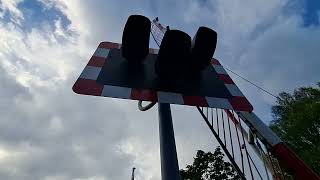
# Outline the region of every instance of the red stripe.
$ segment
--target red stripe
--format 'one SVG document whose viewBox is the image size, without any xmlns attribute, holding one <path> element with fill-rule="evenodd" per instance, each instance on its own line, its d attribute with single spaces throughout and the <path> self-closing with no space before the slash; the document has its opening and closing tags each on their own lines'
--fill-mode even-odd
<svg viewBox="0 0 320 180">
<path fill-rule="evenodd" d="M 183 96 L 184 104 L 189 105 L 198 106 L 207 107 L 208 105 L 207 101 L 204 97 L 198 96 Z"/>
<path fill-rule="evenodd" d="M 230 112 L 230 110 L 224 109 L 224 110 L 229 118 L 231 119 L 234 124 L 238 124 L 239 122 L 235 117 L 233 113 Z"/>
<path fill-rule="evenodd" d="M 275 156 L 283 167 L 289 172 L 293 172 L 294 179 L 303 180 L 311 179 L 314 180 L 319 180 L 320 178 L 316 173 L 312 171 L 312 169 L 305 164 L 287 145 L 283 143 L 280 143 L 271 148 L 271 154 Z"/>
<path fill-rule="evenodd" d="M 226 84 L 235 84 L 232 79 L 231 79 L 229 75 L 222 74 L 218 74 L 219 79 L 221 80 Z"/>
<path fill-rule="evenodd" d="M 244 111 L 251 112 L 253 109 L 252 105 L 249 102 L 245 97 L 233 96 L 233 97 L 229 99 L 230 104 L 232 105 L 233 109 L 240 111 Z"/>
<path fill-rule="evenodd" d="M 74 85 L 73 88 L 72 88 L 75 93 L 88 95 L 101 96 L 102 90 L 103 90 L 103 86 L 99 84 L 94 80 L 91 80 L 79 78 Z"/>
<path fill-rule="evenodd" d="M 119 44 L 118 43 L 108 42 L 102 42 L 99 44 L 99 48 L 114 49 L 118 49 L 119 48 Z"/>
<path fill-rule="evenodd" d="M 217 59 L 213 58 L 212 57 L 211 62 L 212 64 L 217 65 L 221 65 L 219 61 Z"/>
<path fill-rule="evenodd" d="M 157 95 L 156 91 L 151 90 L 137 89 L 132 89 L 131 94 L 131 99 L 138 100 L 142 100 L 155 102 L 158 101 Z"/>
<path fill-rule="evenodd" d="M 103 67 L 103 66 L 105 63 L 106 59 L 101 57 L 92 56 L 87 65 L 92 66 L 99 67 Z"/>
</svg>

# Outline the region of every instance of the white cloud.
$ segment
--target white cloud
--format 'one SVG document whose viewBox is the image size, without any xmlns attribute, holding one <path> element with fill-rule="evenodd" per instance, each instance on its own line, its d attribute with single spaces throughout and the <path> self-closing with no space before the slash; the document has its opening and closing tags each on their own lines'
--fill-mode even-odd
<svg viewBox="0 0 320 180">
<path fill-rule="evenodd" d="M 313 86 L 319 80 L 320 74 L 317 67 L 319 67 L 320 63 L 318 60 L 319 53 L 317 50 L 317 45 L 320 41 L 320 29 L 313 27 L 303 27 L 301 18 L 293 15 L 292 17 L 277 23 L 267 30 L 262 35 L 249 45 L 247 51 L 245 51 L 239 60 L 240 65 L 237 69 L 246 69 L 244 73 L 253 80 L 261 83 L 261 85 L 267 88 L 272 92 L 276 94 L 282 91 L 287 91 L 292 92 L 293 89 L 302 86 Z M 264 97 L 265 100 L 271 104 L 274 100 L 270 101 L 270 97 Z"/>
<path fill-rule="evenodd" d="M 15 23 L 20 24 L 21 20 L 25 19 L 24 18 L 22 13 L 17 7 L 18 4 L 24 0 L 2 0 L 0 3 L 0 10 L 4 11 L 3 12 L 3 13 L 0 17 L 3 17 L 6 12 L 10 13 L 11 15 L 11 20 Z"/>
<path fill-rule="evenodd" d="M 1 134 L 0 143 L 5 147 L 24 154 L 15 159 L 11 159 L 9 168 L 0 169 L 0 179 L 100 179 L 105 176 L 114 179 L 122 179 L 127 176 L 122 171 L 131 163 L 131 157 L 127 155 L 119 155 L 115 153 L 114 148 L 120 140 L 126 136 L 125 125 L 115 123 L 122 119 L 122 116 L 110 115 L 105 119 L 101 119 L 101 115 L 107 111 L 122 115 L 119 105 L 105 103 L 87 100 L 73 94 L 71 88 L 73 82 L 86 62 L 93 49 L 81 49 L 78 44 L 77 32 L 67 33 L 60 29 L 59 19 L 56 23 L 56 29 L 43 28 L 39 29 L 34 28 L 29 32 L 24 32 L 18 25 L 1 23 L 1 49 L 0 56 L 1 84 L 6 86 L 0 86 L 1 94 Z M 62 41 L 58 38 L 63 34 L 64 38 Z M 86 53 L 86 57 L 80 56 Z M 104 131 L 109 128 L 113 130 Z"/>
<path fill-rule="evenodd" d="M 7 70 L 9 74 L 15 76 L 18 81 L 25 86 L 32 86 L 36 85 L 41 86 L 54 86 L 61 81 L 66 80 L 75 67 L 73 66 L 78 64 L 72 62 L 79 56 L 77 52 L 77 46 L 72 42 L 70 40 L 63 43 L 60 43 L 55 36 L 54 32 L 42 32 L 37 29 L 33 29 L 31 32 L 25 33 L 18 26 L 9 23 L 8 25 L 1 24 L 0 36 L 3 41 L 0 46 L 2 50 L 0 54 L 1 59 L 6 59 L 6 61 L 1 61 L 2 66 Z M 72 40 L 72 36 L 68 38 Z"/>
<path fill-rule="evenodd" d="M 79 179 L 121 179 L 130 178 L 132 166 L 137 166 L 137 176 L 141 179 L 160 179 L 159 143 L 156 107 L 147 112 L 138 112 L 136 102 L 130 101 L 74 95 L 71 89 L 72 85 L 99 42 L 108 40 L 117 42 L 121 40 L 122 29 L 128 15 L 138 13 L 152 18 L 158 16 L 163 23 L 187 31 L 192 35 L 200 24 L 216 28 L 219 34 L 219 41 L 216 57 L 220 58 L 222 63 L 264 86 L 275 93 L 303 85 L 313 84 L 319 76 L 317 69 L 319 65 L 318 57 L 319 27 L 302 27 L 299 16 L 286 15 L 283 11 L 287 1 L 227 1 L 213 0 L 200 3 L 193 1 L 150 1 L 144 0 L 123 2 L 111 1 L 63 1 L 43 0 L 47 8 L 58 7 L 72 23 L 64 30 L 61 18 L 54 22 L 46 22 L 54 25 L 54 29 L 42 27 L 26 32 L 12 19 L 13 23 L 0 23 L 0 84 L 1 111 L 0 130 L 0 162 L 5 162 L 13 154 L 19 152 L 7 167 L 0 168 L 0 179 L 46 179 L 50 180 Z M 174 105 L 172 108 L 179 161 L 181 168 L 191 161 L 197 149 L 212 150 L 215 145 L 209 131 L 194 108 Z M 237 81 L 244 92 L 251 100 L 260 114 L 267 113 L 273 101 L 248 86 L 242 81 Z M 18 1 L 2 1 L 1 8 L 11 12 L 13 18 L 23 21 L 23 16 L 17 7 Z"/>
</svg>

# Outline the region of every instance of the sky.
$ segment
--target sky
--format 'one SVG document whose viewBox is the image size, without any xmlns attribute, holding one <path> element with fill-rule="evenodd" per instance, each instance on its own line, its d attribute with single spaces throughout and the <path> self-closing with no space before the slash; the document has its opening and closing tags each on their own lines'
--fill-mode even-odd
<svg viewBox="0 0 320 180">
<path fill-rule="evenodd" d="M 173 29 L 180 29 L 193 36 L 199 26 L 206 26 L 218 31 L 218 45 L 214 56 L 226 67 L 246 77 L 274 94 L 284 91 L 291 92 L 296 88 L 303 86 L 314 86 L 320 79 L 319 62 L 320 26 L 320 1 L 314 0 L 194 0 L 94 0 L 90 1 L 80 0 L 0 0 L 0 179 L 15 180 L 25 179 L 46 180 L 121 180 L 130 178 L 133 165 L 137 168 L 137 179 L 156 180 L 160 179 L 160 166 L 157 107 L 145 112 L 139 112 L 136 101 L 76 95 L 72 90 L 72 86 L 100 42 L 105 41 L 121 42 L 122 31 L 127 18 L 130 14 L 141 14 L 150 18 L 159 17 L 162 24 L 168 25 Z M 214 151 L 216 142 L 194 107 L 172 105 L 173 120 L 180 168 L 191 162 L 197 150 Z M 267 125 L 272 119 L 271 108 L 275 103 L 275 99 L 231 74 L 236 83 L 254 107 L 254 111 Z"/>
</svg>

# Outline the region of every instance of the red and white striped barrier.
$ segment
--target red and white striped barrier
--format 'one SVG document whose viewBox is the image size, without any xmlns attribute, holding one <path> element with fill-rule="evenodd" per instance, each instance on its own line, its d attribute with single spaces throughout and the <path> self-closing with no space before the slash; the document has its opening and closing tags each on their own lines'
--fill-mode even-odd
<svg viewBox="0 0 320 180">
<path fill-rule="evenodd" d="M 156 102 L 186 105 L 208 107 L 228 109 L 231 109 L 239 111 L 252 111 L 253 107 L 232 80 L 218 60 L 212 58 L 212 66 L 217 73 L 220 80 L 223 81 L 226 88 L 232 96 L 229 98 L 224 98 L 196 96 L 188 96 L 178 93 L 160 91 L 156 91 L 148 89 L 138 89 L 125 87 L 106 85 L 100 84 L 96 81 L 104 65 L 108 60 L 108 56 L 110 49 L 117 49 L 121 48 L 121 44 L 109 42 L 102 42 L 97 49 L 91 58 L 73 87 L 73 91 L 80 94 L 109 97 Z M 150 53 L 157 54 L 158 50 L 156 49 L 150 49 Z"/>
</svg>

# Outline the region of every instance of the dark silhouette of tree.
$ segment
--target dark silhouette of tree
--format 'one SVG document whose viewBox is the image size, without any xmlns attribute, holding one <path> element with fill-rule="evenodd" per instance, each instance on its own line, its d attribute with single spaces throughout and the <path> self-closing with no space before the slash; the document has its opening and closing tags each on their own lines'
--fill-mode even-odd
<svg viewBox="0 0 320 180">
<path fill-rule="evenodd" d="M 284 92 L 280 93 L 278 97 L 277 103 L 278 104 L 272 107 L 272 111 L 274 119 L 270 124 L 270 128 L 296 152 L 319 176 L 320 174 L 320 87 L 320 83 L 318 83 L 318 88 L 308 87 L 302 87 L 295 90 L 293 94 L 291 94 Z"/>
<path fill-rule="evenodd" d="M 187 165 L 185 170 L 183 169 L 180 170 L 180 174 L 182 179 L 185 180 L 224 180 L 229 179 L 236 180 L 240 179 L 240 178 L 237 173 L 234 169 L 231 163 L 224 161 L 224 155 L 221 151 L 220 147 L 217 147 L 214 153 L 208 152 L 207 153 L 201 150 L 198 150 L 196 156 L 192 165 Z"/>
</svg>

